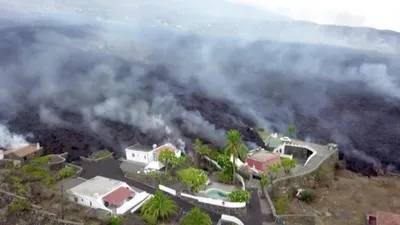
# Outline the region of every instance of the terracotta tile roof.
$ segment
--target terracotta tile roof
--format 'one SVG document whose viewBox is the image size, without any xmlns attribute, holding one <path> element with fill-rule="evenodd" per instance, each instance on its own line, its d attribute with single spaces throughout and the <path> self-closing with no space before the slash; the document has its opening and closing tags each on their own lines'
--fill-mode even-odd
<svg viewBox="0 0 400 225">
<path fill-rule="evenodd" d="M 33 153 L 40 150 L 42 148 L 37 149 L 37 146 L 35 145 L 29 145 L 25 147 L 24 147 L 13 152 L 16 156 L 20 157 L 24 157 Z"/>
<path fill-rule="evenodd" d="M 119 188 L 115 190 L 103 197 L 103 200 L 111 204 L 119 206 L 120 205 L 121 205 L 124 200 L 131 196 L 134 196 L 135 193 L 130 189 L 125 187 L 119 187 Z"/>
<path fill-rule="evenodd" d="M 400 225 L 400 215 L 398 214 L 390 213 L 386 212 L 378 211 L 376 215 L 376 224 L 379 225 Z"/>
<path fill-rule="evenodd" d="M 160 146 L 155 149 L 154 152 L 154 153 L 158 153 L 157 154 L 168 149 L 173 151 L 177 151 L 177 150 L 174 146 L 167 144 Z"/>
</svg>

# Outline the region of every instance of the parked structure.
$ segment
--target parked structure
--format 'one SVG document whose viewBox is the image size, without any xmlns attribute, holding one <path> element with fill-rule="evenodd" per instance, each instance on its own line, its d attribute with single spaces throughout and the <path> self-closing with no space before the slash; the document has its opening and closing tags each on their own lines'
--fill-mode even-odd
<svg viewBox="0 0 400 225">
<path fill-rule="evenodd" d="M 136 191 L 132 189 L 129 185 L 124 182 L 100 176 L 97 176 L 80 184 L 74 187 L 67 191 L 69 195 L 70 200 L 84 206 L 89 207 L 96 209 L 101 209 L 112 213 L 113 214 L 123 214 L 134 207 L 137 208 L 142 204 L 148 199 L 150 195 L 146 192 L 142 191 Z"/>
<path fill-rule="evenodd" d="M 272 153 L 264 150 L 264 149 L 260 149 L 255 151 L 249 153 L 249 154 L 245 161 L 247 165 L 251 168 L 261 171 L 267 172 L 268 170 L 268 166 L 271 165 L 280 163 L 280 154 L 278 153 Z"/>
<path fill-rule="evenodd" d="M 367 224 L 370 225 L 400 225 L 400 215 L 398 214 L 391 213 L 387 212 L 379 211 L 375 214 L 377 215 L 367 215 Z"/>
<path fill-rule="evenodd" d="M 160 146 L 158 146 L 155 144 L 151 147 L 139 144 L 136 144 L 125 149 L 126 155 L 126 159 L 129 161 L 143 163 L 148 165 L 145 168 L 145 170 L 159 170 L 163 168 L 164 166 L 158 159 L 158 155 L 163 151 L 167 150 L 168 149 L 174 151 L 176 156 L 179 157 L 181 156 L 182 152 L 173 145 L 170 143 L 168 143 Z"/>
<path fill-rule="evenodd" d="M 16 149 L 8 150 L 4 152 L 4 156 L 7 158 L 18 160 L 22 161 L 20 162 L 24 162 L 28 161 L 33 158 L 43 156 L 44 152 L 44 150 L 40 145 L 39 143 L 35 144 L 30 144 L 24 147 Z"/>
</svg>

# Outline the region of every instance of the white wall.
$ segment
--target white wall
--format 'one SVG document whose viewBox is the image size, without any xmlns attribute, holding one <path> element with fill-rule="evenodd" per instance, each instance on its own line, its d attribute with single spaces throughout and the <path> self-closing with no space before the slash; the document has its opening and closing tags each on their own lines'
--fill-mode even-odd
<svg viewBox="0 0 400 225">
<path fill-rule="evenodd" d="M 0 150 L 0 160 L 4 159 L 4 151 L 2 150 Z"/>
<path fill-rule="evenodd" d="M 124 203 L 123 205 L 116 209 L 116 214 L 123 214 L 128 211 L 128 210 L 133 208 L 135 206 L 140 203 L 148 197 L 150 195 L 146 192 L 142 192 L 138 194 L 134 196 L 134 198 L 129 201 Z"/>
<path fill-rule="evenodd" d="M 96 209 L 103 209 L 110 212 L 112 211 L 106 207 L 105 206 L 103 203 L 102 199 L 100 197 L 96 199 L 97 198 L 92 197 L 82 196 L 75 194 L 72 193 L 70 196 L 70 200 L 80 205 Z M 77 201 L 75 201 L 75 196 L 77 199 Z"/>
<path fill-rule="evenodd" d="M 159 189 L 170 194 L 174 196 L 176 196 L 176 190 L 172 189 L 162 185 L 159 185 Z"/>
<path fill-rule="evenodd" d="M 238 225 L 244 225 L 244 223 L 239 219 L 233 216 L 228 215 L 224 214 L 221 215 L 221 220 L 225 222 L 229 222 L 234 223 Z"/>
<path fill-rule="evenodd" d="M 224 207 L 229 208 L 242 208 L 246 206 L 246 203 L 244 202 L 230 202 L 219 199 L 213 199 L 204 197 L 194 196 L 189 194 L 183 193 L 181 193 L 181 196 L 189 198 L 198 200 L 198 201 L 203 203 L 215 205 Z"/>
<path fill-rule="evenodd" d="M 139 162 L 145 163 L 149 163 L 149 152 L 137 151 L 131 150 L 129 149 L 125 149 L 126 155 L 126 159 L 129 160 Z"/>
</svg>

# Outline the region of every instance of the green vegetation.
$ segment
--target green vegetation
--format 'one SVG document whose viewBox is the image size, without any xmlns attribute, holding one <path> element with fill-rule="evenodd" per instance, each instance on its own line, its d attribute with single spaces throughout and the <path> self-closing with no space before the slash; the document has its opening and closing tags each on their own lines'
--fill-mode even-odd
<svg viewBox="0 0 400 225">
<path fill-rule="evenodd" d="M 267 174 L 263 173 L 261 174 L 260 185 L 263 190 L 268 183 L 269 179 L 269 178 Z"/>
<path fill-rule="evenodd" d="M 195 162 L 198 168 L 200 165 L 200 158 L 204 157 L 205 156 L 209 156 L 211 152 L 211 149 L 206 145 L 202 144 L 202 143 L 199 138 L 195 139 L 194 144 Z"/>
<path fill-rule="evenodd" d="M 108 225 L 119 225 L 123 222 L 122 221 L 121 217 L 117 216 L 111 216 L 108 221 Z"/>
<path fill-rule="evenodd" d="M 165 166 L 165 173 L 169 173 L 175 168 L 179 167 L 185 163 L 186 161 L 186 157 L 183 156 L 179 157 L 176 156 L 175 152 L 169 149 L 167 149 L 158 154 L 158 160 L 164 164 Z"/>
<path fill-rule="evenodd" d="M 226 135 L 227 141 L 225 146 L 224 147 L 224 152 L 226 156 L 230 159 L 231 157 L 233 158 L 233 162 L 236 162 L 236 159 L 240 158 L 240 159 L 244 160 L 248 151 L 246 147 L 242 142 L 242 138 L 241 134 L 238 130 L 234 129 L 233 130 L 229 130 Z M 235 177 L 234 174 L 235 174 L 236 166 L 233 166 L 232 176 L 234 181 Z"/>
<path fill-rule="evenodd" d="M 300 193 L 299 199 L 302 201 L 309 203 L 315 200 L 315 196 L 316 198 L 314 191 L 310 189 L 306 189 L 301 192 Z"/>
<path fill-rule="evenodd" d="M 275 180 L 276 179 L 281 168 L 281 164 L 279 163 L 271 165 L 268 166 L 268 167 L 270 175 L 272 180 Z"/>
<path fill-rule="evenodd" d="M 8 213 L 13 214 L 15 213 L 16 214 L 29 211 L 31 210 L 31 206 L 29 202 L 29 200 L 25 199 L 18 199 L 20 198 L 16 199 L 10 204 L 9 204 L 7 209 Z"/>
<path fill-rule="evenodd" d="M 102 150 L 96 153 L 94 158 L 97 159 L 101 159 L 111 154 L 112 152 L 108 150 Z"/>
<path fill-rule="evenodd" d="M 247 190 L 243 190 L 239 189 L 241 190 L 234 190 L 230 193 L 229 193 L 228 197 L 229 201 L 234 202 L 249 202 L 250 198 L 251 198 L 251 194 Z"/>
<path fill-rule="evenodd" d="M 287 134 L 289 137 L 293 137 L 293 135 L 294 135 L 296 131 L 296 127 L 293 125 L 289 125 L 287 132 Z"/>
<path fill-rule="evenodd" d="M 210 217 L 207 213 L 203 212 L 200 208 L 196 207 L 193 207 L 188 214 L 183 218 L 182 225 L 212 225 L 212 222 Z"/>
<path fill-rule="evenodd" d="M 51 160 L 51 156 L 43 156 L 41 157 L 34 158 L 29 162 L 32 164 L 47 165 Z"/>
<path fill-rule="evenodd" d="M 276 211 L 276 212 L 278 215 L 282 215 L 286 213 L 288 209 L 289 196 L 286 194 L 281 194 L 275 199 L 274 204 Z"/>
<path fill-rule="evenodd" d="M 281 165 L 283 168 L 285 173 L 287 174 L 291 174 L 291 169 L 296 167 L 296 161 L 294 159 L 284 158 L 281 161 Z"/>
<path fill-rule="evenodd" d="M 74 168 L 70 167 L 65 167 L 63 168 L 58 171 L 56 176 L 58 180 L 59 180 L 71 177 L 74 175 L 75 175 L 75 171 Z"/>
<path fill-rule="evenodd" d="M 162 220 L 173 215 L 177 214 L 178 207 L 177 203 L 172 200 L 169 196 L 164 195 L 162 191 L 161 190 L 157 190 L 152 198 L 148 200 L 142 205 L 141 210 L 141 215 L 144 221 L 146 221 L 148 224 L 153 225 L 157 224 L 157 221 Z"/>
<path fill-rule="evenodd" d="M 188 187 L 191 192 L 199 192 L 202 188 L 203 190 L 207 181 L 207 176 L 204 172 L 203 170 L 198 169 L 190 167 L 179 171 L 178 174 L 181 179 Z"/>
</svg>

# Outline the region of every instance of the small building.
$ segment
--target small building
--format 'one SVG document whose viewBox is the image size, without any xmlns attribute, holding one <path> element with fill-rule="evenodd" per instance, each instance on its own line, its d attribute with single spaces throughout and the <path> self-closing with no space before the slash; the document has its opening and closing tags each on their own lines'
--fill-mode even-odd
<svg viewBox="0 0 400 225">
<path fill-rule="evenodd" d="M 391 213 L 387 212 L 379 211 L 374 215 L 367 215 L 367 225 L 400 225 L 400 215 L 398 214 Z"/>
<path fill-rule="evenodd" d="M 3 160 L 4 158 L 4 150 L 0 150 L 0 160 Z"/>
<path fill-rule="evenodd" d="M 129 161 L 142 163 L 147 164 L 146 168 L 144 169 L 153 170 L 158 170 L 164 167 L 164 165 L 158 160 L 158 156 L 161 152 L 166 150 L 168 149 L 174 151 L 176 156 L 179 157 L 181 156 L 182 152 L 173 145 L 170 143 L 168 143 L 160 146 L 157 146 L 155 143 L 152 147 L 139 144 L 136 144 L 126 148 L 125 150 L 126 154 L 126 159 Z"/>
<path fill-rule="evenodd" d="M 268 171 L 268 166 L 271 165 L 280 163 L 280 154 L 278 153 L 273 153 L 263 150 L 258 150 L 260 151 L 256 151 L 249 155 L 248 156 L 245 161 L 248 166 L 259 171 L 264 171 L 264 172 Z"/>
<path fill-rule="evenodd" d="M 30 144 L 21 148 L 9 150 L 8 149 L 5 153 L 4 151 L 4 156 L 7 158 L 18 160 L 22 162 L 26 162 L 33 158 L 43 156 L 44 152 L 44 150 L 40 145 L 39 143 L 35 144 Z"/>
<path fill-rule="evenodd" d="M 151 196 L 146 192 L 133 190 L 127 183 L 120 181 L 100 176 L 97 176 L 80 184 L 72 188 L 67 191 L 70 200 L 78 204 L 95 209 L 101 209 L 112 213 L 113 214 L 123 214 L 132 209 L 133 208 L 138 208 Z"/>
<path fill-rule="evenodd" d="M 272 135 L 267 139 L 269 140 L 265 142 L 266 147 L 267 145 L 268 150 L 272 150 L 282 145 L 283 143 L 283 141 L 278 137 L 274 135 Z"/>
</svg>

